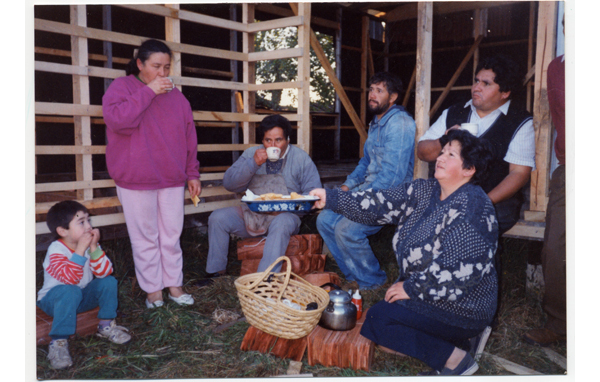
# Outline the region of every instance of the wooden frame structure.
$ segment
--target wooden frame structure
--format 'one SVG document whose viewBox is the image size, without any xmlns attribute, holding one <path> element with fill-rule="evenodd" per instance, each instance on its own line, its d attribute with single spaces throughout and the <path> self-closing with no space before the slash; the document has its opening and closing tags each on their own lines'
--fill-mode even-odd
<svg viewBox="0 0 600 382">
<path fill-rule="evenodd" d="M 165 42 L 174 53 L 172 78 L 176 86 L 191 86 L 238 91 L 243 93 L 243 112 L 227 112 L 193 111 L 196 123 L 241 123 L 243 130 L 243 144 L 198 144 L 198 152 L 225 151 L 240 151 L 255 145 L 254 125 L 265 117 L 255 112 L 253 95 L 256 91 L 293 88 L 298 90 L 298 112 L 287 116 L 288 120 L 298 123 L 298 146 L 308 152 L 310 148 L 309 94 L 310 68 L 309 51 L 311 7 L 310 3 L 299 3 L 296 8 L 296 15 L 258 23 L 254 20 L 254 4 L 243 3 L 243 22 L 232 21 L 182 10 L 176 5 L 118 5 L 125 8 L 165 18 Z M 35 193 L 76 191 L 76 199 L 90 209 L 121 206 L 115 196 L 95 198 L 93 194 L 94 189 L 115 187 L 114 180 L 93 180 L 92 155 L 105 153 L 106 146 L 91 145 L 91 123 L 103 123 L 101 105 L 90 105 L 89 77 L 114 78 L 126 75 L 123 70 L 89 66 L 88 39 L 93 39 L 130 45 L 134 47 L 138 46 L 147 38 L 143 37 L 86 27 L 86 5 L 70 5 L 71 20 L 69 24 L 40 19 L 34 19 L 35 30 L 71 36 L 71 65 L 39 61 L 35 61 L 35 70 L 73 75 L 73 103 L 35 102 L 36 122 L 57 123 L 73 122 L 75 134 L 75 144 L 71 146 L 35 146 L 35 155 L 74 155 L 76 159 L 76 180 L 67 182 L 38 183 L 35 188 Z M 244 34 L 242 52 L 229 51 L 180 43 L 180 24 L 182 20 L 195 23 L 216 26 Z M 237 82 L 187 77 L 181 75 L 181 53 L 232 60 L 243 63 L 243 81 Z M 294 58 L 298 60 L 300 79 L 296 82 L 256 84 L 254 77 L 254 62 L 271 59 Z M 298 33 L 299 47 L 267 52 L 253 52 L 254 34 L 259 31 L 296 26 Z M 186 205 L 185 214 L 200 213 L 235 204 L 240 202 L 232 199 L 202 203 L 197 207 Z M 121 212 L 93 216 L 93 224 L 98 227 L 124 223 L 124 218 Z M 221 196 L 231 194 L 222 187 L 208 187 L 203 190 L 202 197 Z M 36 215 L 44 215 L 54 202 L 38 202 L 36 206 Z M 202 182 L 222 179 L 222 173 L 202 174 Z M 37 222 L 36 234 L 49 233 L 45 222 Z"/>
<path fill-rule="evenodd" d="M 254 94 L 261 90 L 298 89 L 298 111 L 286 116 L 298 126 L 298 146 L 311 153 L 311 126 L 309 110 L 310 50 L 312 46 L 338 95 L 336 126 L 320 127 L 324 129 L 337 129 L 339 142 L 339 128 L 355 128 L 360 136 L 360 152 L 366 138 L 366 81 L 374 71 L 373 54 L 382 54 L 386 61 L 395 55 L 389 53 L 387 42 L 383 53 L 372 52 L 369 36 L 369 16 L 362 17 L 360 48 L 342 46 L 340 37 L 336 37 L 336 48 L 360 50 L 360 71 L 361 85 L 358 89 L 344 86 L 340 80 L 340 67 L 332 68 L 325 55 L 310 24 L 319 25 L 341 32 L 339 14 L 336 22 L 312 16 L 310 3 L 292 3 L 289 10 L 267 4 L 243 3 L 241 22 L 205 15 L 180 9 L 178 5 L 117 5 L 133 11 L 165 18 L 165 43 L 173 50 L 172 77 L 177 87 L 186 86 L 229 90 L 240 98 L 232 97 L 232 105 L 237 105 L 233 112 L 194 111 L 194 119 L 198 125 L 209 126 L 242 127 L 243 143 L 219 144 L 198 144 L 199 152 L 230 151 L 234 153 L 253 146 L 255 141 L 255 125 L 265 116 L 256 112 Z M 75 133 L 75 144 L 68 146 L 35 146 L 35 155 L 74 155 L 76 159 L 76 180 L 36 184 L 36 194 L 75 191 L 75 198 L 91 209 L 113 209 L 113 212 L 93 216 L 93 224 L 99 227 L 125 223 L 123 216 L 119 211 L 120 203 L 116 197 L 94 197 L 94 190 L 114 187 L 114 180 L 93 178 L 92 155 L 105 154 L 105 146 L 91 144 L 91 127 L 95 124 L 103 124 L 101 106 L 90 104 L 90 77 L 112 79 L 125 75 L 123 70 L 89 65 L 90 60 L 106 61 L 107 57 L 87 53 L 89 39 L 139 46 L 145 37 L 92 28 L 86 26 L 86 5 L 70 5 L 71 19 L 69 24 L 35 18 L 35 30 L 71 36 L 71 52 L 36 47 L 36 53 L 71 55 L 71 65 L 40 61 L 35 62 L 35 71 L 70 74 L 73 82 L 73 103 L 35 102 L 36 122 L 53 123 L 72 123 Z M 383 18 L 388 22 L 417 18 L 417 48 L 415 66 L 404 103 L 408 103 L 408 94 L 414 86 L 417 139 L 430 127 L 430 118 L 449 91 L 464 88 L 454 86 L 454 82 L 472 57 L 477 65 L 480 44 L 486 32 L 487 8 L 514 3 L 509 1 L 437 3 L 431 2 L 401 3 Z M 554 53 L 556 26 L 557 1 L 531 2 L 529 33 L 528 82 L 528 99 L 533 101 L 534 126 L 536 134 L 536 169 L 532 175 L 530 209 L 525 214 L 525 220 L 510 231 L 511 235 L 539 239 L 543 238 L 543 221 L 546 209 L 551 149 L 552 128 L 549 115 L 546 91 L 546 68 Z M 442 89 L 431 89 L 433 15 L 471 10 L 474 15 L 474 43 L 447 86 Z M 181 21 L 219 27 L 225 32 L 242 33 L 242 46 L 238 49 L 223 50 L 181 43 Z M 257 61 L 296 57 L 299 67 L 299 79 L 295 82 L 256 84 L 254 67 Z M 233 66 L 242 63 L 243 79 L 237 82 L 232 72 L 187 68 L 194 73 L 208 76 L 216 74 L 228 80 L 220 80 L 183 76 L 181 53 L 230 60 Z M 260 31 L 295 26 L 298 31 L 298 47 L 271 52 L 253 52 L 254 34 Z M 203 187 L 202 196 L 208 200 L 197 207 L 188 204 L 185 208 L 186 215 L 205 212 L 239 203 L 222 186 Z M 210 169 L 217 172 L 202 173 L 202 182 L 221 181 L 225 167 Z M 361 91 L 361 99 L 357 114 L 346 92 Z M 269 21 L 254 22 L 256 9 L 279 17 Z M 39 201 L 36 205 L 36 215 L 44 215 L 54 202 Z M 343 106 L 354 126 L 340 126 L 339 114 Z M 425 164 L 415 159 L 415 177 L 426 177 Z M 49 233 L 44 221 L 36 222 L 36 235 Z M 537 36 L 535 40 L 534 3 L 538 3 Z M 431 107 L 432 91 L 443 91 Z M 113 58 L 114 62 L 125 62 L 129 60 Z"/>
</svg>

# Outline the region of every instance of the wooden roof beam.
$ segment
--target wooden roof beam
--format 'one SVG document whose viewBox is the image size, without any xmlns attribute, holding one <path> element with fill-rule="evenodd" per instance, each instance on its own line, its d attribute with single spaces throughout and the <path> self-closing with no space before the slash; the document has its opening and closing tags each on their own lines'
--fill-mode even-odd
<svg viewBox="0 0 600 382">
<path fill-rule="evenodd" d="M 515 4 L 515 1 L 496 1 L 470 2 L 459 2 L 433 2 L 433 16 L 444 14 L 487 8 Z M 417 9 L 417 3 L 412 3 L 410 4 L 402 5 L 387 13 L 384 17 L 385 21 L 388 23 L 412 19 L 416 19 L 418 14 Z"/>
</svg>

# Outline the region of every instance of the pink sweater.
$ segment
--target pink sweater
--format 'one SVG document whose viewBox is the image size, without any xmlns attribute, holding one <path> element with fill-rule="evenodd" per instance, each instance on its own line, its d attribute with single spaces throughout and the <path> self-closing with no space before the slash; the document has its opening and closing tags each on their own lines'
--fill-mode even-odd
<svg viewBox="0 0 600 382">
<path fill-rule="evenodd" d="M 152 190 L 172 187 L 183 186 L 187 180 L 199 179 L 199 163 L 197 159 L 197 137 L 191 107 L 184 95 L 176 88 L 165 94 L 157 95 L 133 75 L 115 79 L 102 98 L 103 114 L 107 129 L 107 137 L 106 160 L 109 173 L 119 187 L 135 190 Z"/>
</svg>

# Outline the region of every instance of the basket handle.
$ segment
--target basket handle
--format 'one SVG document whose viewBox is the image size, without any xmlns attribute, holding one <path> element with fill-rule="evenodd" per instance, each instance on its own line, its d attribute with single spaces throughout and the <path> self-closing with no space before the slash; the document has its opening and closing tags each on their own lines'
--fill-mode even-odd
<svg viewBox="0 0 600 382">
<path fill-rule="evenodd" d="M 278 263 L 285 260 L 287 264 L 286 268 L 284 284 L 282 291 L 284 291 L 288 286 L 291 275 L 291 263 L 290 259 L 286 256 L 281 256 L 274 261 L 265 271 L 263 271 L 262 275 L 257 281 L 253 283 L 254 285 L 249 289 L 251 290 L 255 288 L 259 285 L 260 281 L 264 281 L 273 275 L 275 273 L 271 273 L 271 271 Z M 278 301 L 280 301 L 283 293 L 279 293 L 278 297 Z"/>
</svg>

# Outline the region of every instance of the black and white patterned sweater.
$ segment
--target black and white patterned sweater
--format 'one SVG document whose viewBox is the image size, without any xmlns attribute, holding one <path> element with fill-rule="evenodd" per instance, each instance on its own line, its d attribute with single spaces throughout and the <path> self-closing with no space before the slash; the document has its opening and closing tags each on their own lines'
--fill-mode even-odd
<svg viewBox="0 0 600 382">
<path fill-rule="evenodd" d="M 327 190 L 326 207 L 354 221 L 368 225 L 392 224 L 397 226 L 392 245 L 399 265 L 399 281 L 404 281 L 404 289 L 411 299 L 397 301 L 411 310 L 454 326 L 472 329 L 483 328 L 491 322 L 497 307 L 497 274 L 493 263 L 498 241 L 498 228 L 494 206 L 480 187 L 469 183 L 462 186 L 443 201 L 439 200 L 441 189 L 437 179 L 418 179 L 393 189 L 376 191 L 370 190 L 359 192 L 343 192 L 339 190 Z"/>
</svg>

